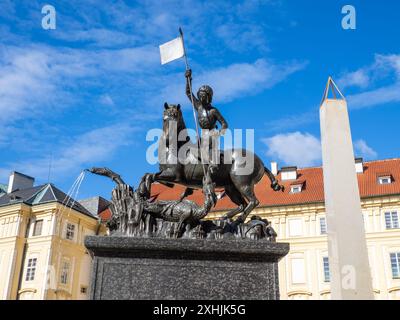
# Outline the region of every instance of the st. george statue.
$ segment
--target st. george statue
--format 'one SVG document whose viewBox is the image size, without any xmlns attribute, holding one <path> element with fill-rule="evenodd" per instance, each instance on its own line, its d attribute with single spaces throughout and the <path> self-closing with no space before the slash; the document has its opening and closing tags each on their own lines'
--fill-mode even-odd
<svg viewBox="0 0 400 320">
<path fill-rule="evenodd" d="M 192 84 L 192 72 L 190 68 L 185 72 L 186 82 L 186 93 L 197 113 L 198 123 L 202 130 L 201 139 L 201 159 L 204 164 L 208 163 L 208 168 L 207 170 L 212 179 L 218 167 L 219 162 L 218 137 L 223 135 L 228 127 L 228 124 L 217 108 L 216 108 L 211 104 L 213 96 L 213 91 L 211 87 L 207 85 L 202 85 L 197 92 L 197 97 L 191 92 Z M 218 131 L 217 123 L 221 124 L 221 129 Z"/>
</svg>

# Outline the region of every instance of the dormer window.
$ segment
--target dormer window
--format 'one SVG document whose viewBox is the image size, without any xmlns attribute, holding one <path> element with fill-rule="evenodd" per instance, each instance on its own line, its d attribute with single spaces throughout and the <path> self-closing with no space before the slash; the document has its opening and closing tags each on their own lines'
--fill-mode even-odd
<svg viewBox="0 0 400 320">
<path fill-rule="evenodd" d="M 295 194 L 296 193 L 300 193 L 302 190 L 302 185 L 292 185 L 291 188 L 291 193 Z"/>
<path fill-rule="evenodd" d="M 292 180 L 296 180 L 297 178 L 297 167 L 285 167 L 281 168 L 281 180 L 283 181 Z"/>
<path fill-rule="evenodd" d="M 386 175 L 384 176 L 379 176 L 378 179 L 378 183 L 382 185 L 390 184 L 392 183 L 392 179 L 391 175 Z"/>
<path fill-rule="evenodd" d="M 13 194 L 14 195 L 10 195 L 10 200 L 12 201 L 16 201 L 21 199 L 22 198 L 18 196 Z"/>
</svg>

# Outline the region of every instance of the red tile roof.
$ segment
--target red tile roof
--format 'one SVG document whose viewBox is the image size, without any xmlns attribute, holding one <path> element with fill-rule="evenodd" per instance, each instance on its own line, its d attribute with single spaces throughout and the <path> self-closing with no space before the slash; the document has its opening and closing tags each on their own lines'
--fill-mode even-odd
<svg viewBox="0 0 400 320">
<path fill-rule="evenodd" d="M 105 222 L 103 221 L 108 221 L 110 220 L 112 215 L 110 209 L 108 208 L 99 213 L 99 215 L 102 221 Z"/>
<path fill-rule="evenodd" d="M 266 176 L 255 186 L 256 195 L 260 202 L 260 207 L 280 206 L 300 204 L 324 202 L 323 174 L 322 167 L 312 167 L 308 168 L 298 169 L 298 177 L 296 181 L 291 180 L 282 182 L 280 172 L 278 175 L 279 182 L 285 186 L 285 192 L 274 192 L 270 187 L 270 181 Z M 364 173 L 357 174 L 360 193 L 361 198 L 387 195 L 400 194 L 400 158 L 374 161 L 364 163 Z M 153 184 L 152 189 L 152 194 L 158 200 L 176 200 L 184 190 L 183 186 L 177 185 L 173 188 L 169 188 L 161 184 Z M 238 207 L 228 199 L 226 196 L 219 201 L 213 211 L 220 211 Z M 382 172 L 389 173 L 393 179 L 392 183 L 387 185 L 381 185 L 377 183 L 377 178 Z M 196 190 L 193 195 L 187 198 L 201 204 L 203 201 L 203 196 L 201 190 Z M 299 184 L 303 183 L 303 190 L 299 193 L 290 193 L 291 185 L 295 184 Z"/>
</svg>

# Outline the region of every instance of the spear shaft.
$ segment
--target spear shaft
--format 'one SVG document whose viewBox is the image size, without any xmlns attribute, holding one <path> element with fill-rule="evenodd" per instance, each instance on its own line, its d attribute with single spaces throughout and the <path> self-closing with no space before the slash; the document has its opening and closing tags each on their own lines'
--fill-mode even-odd
<svg viewBox="0 0 400 320">
<path fill-rule="evenodd" d="M 200 156 L 203 170 L 204 176 L 206 176 L 206 172 L 203 160 L 201 145 L 200 140 L 200 135 L 198 123 L 195 106 L 193 97 L 191 79 L 187 79 L 189 86 L 190 95 L 192 106 L 193 114 L 196 128 L 197 140 L 198 147 L 200 152 Z M 184 40 L 182 28 L 179 28 L 180 36 L 181 37 L 184 54 L 184 56 L 186 71 L 189 70 L 188 60 L 187 58 L 186 51 L 184 43 Z"/>
</svg>

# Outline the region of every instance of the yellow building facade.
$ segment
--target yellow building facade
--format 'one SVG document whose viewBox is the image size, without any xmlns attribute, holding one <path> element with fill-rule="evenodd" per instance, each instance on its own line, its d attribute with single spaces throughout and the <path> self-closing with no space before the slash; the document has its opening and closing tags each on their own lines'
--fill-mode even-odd
<svg viewBox="0 0 400 320">
<path fill-rule="evenodd" d="M 42 186 L 11 190 L 0 197 L 0 298 L 5 300 L 26 299 L 88 299 L 89 294 L 92 259 L 84 246 L 84 236 L 89 235 L 101 234 L 105 232 L 105 228 L 99 223 L 99 219 L 93 215 L 80 204 L 69 198 L 52 184 L 47 184 Z"/>
<path fill-rule="evenodd" d="M 270 221 L 278 235 L 277 242 L 290 242 L 290 253 L 279 262 L 279 275 L 281 299 L 298 299 L 311 300 L 330 299 L 330 280 L 327 235 L 327 231 L 323 193 L 322 168 L 309 168 L 301 169 L 293 168 L 289 170 L 288 179 L 283 179 L 284 172 L 276 172 L 277 178 L 286 188 L 285 194 L 275 194 L 275 200 L 267 200 L 252 212 Z M 385 160 L 361 163 L 362 168 L 357 171 L 361 196 L 362 212 L 364 222 L 375 300 L 400 300 L 400 230 L 399 226 L 400 206 L 400 159 Z M 210 218 L 216 219 L 222 216 L 227 210 L 218 210 L 209 214 Z M 273 198 L 274 194 L 268 191 L 268 195 Z M 289 177 L 292 170 L 293 176 Z"/>
<path fill-rule="evenodd" d="M 20 184 L 24 188 L 14 190 L 10 188 L 0 196 L 0 299 L 87 299 L 89 294 L 92 260 L 84 246 L 83 242 L 86 235 L 105 234 L 106 230 L 97 217 L 80 204 L 71 199 L 64 204 L 66 195 L 51 184 L 35 187 L 24 185 L 24 176 Z M 321 167 L 298 169 L 294 167 L 282 168 L 278 171 L 274 164 L 271 169 L 281 184 L 285 186 L 285 192 L 275 192 L 270 189 L 268 179 L 264 178 L 256 187 L 256 193 L 260 201 L 260 206 L 252 212 L 270 221 L 278 236 L 277 241 L 290 243 L 290 253 L 279 262 L 279 275 L 281 299 L 302 299 L 309 300 L 330 299 L 330 279 L 326 219 L 325 214 L 322 171 Z M 375 298 L 381 300 L 393 299 L 400 300 L 400 158 L 367 162 L 358 161 L 356 165 L 369 258 Z M 219 218 L 235 206 L 225 197 L 218 201 L 217 208 L 206 217 L 212 219 Z M 170 189 L 158 184 L 155 188 L 158 199 L 175 199 L 183 191 L 176 188 Z M 197 191 L 189 199 L 201 202 L 201 191 Z"/>
<path fill-rule="evenodd" d="M 324 267 L 328 257 L 328 249 L 327 236 L 321 228 L 321 220 L 325 221 L 325 209 L 323 204 L 310 204 L 281 207 L 261 208 L 255 209 L 255 214 L 268 219 L 278 234 L 277 242 L 290 242 L 290 253 L 279 262 L 279 275 L 281 299 L 330 299 L 330 285 L 329 278 Z M 362 199 L 362 212 L 364 220 L 371 272 L 373 280 L 375 299 L 384 300 L 391 299 L 400 300 L 400 275 L 395 276 L 396 267 L 392 265 L 392 255 L 400 256 L 400 228 L 387 228 L 384 214 L 396 212 L 400 214 L 400 196 L 392 196 Z M 215 213 L 215 218 L 219 216 L 223 212 Z"/>
</svg>

